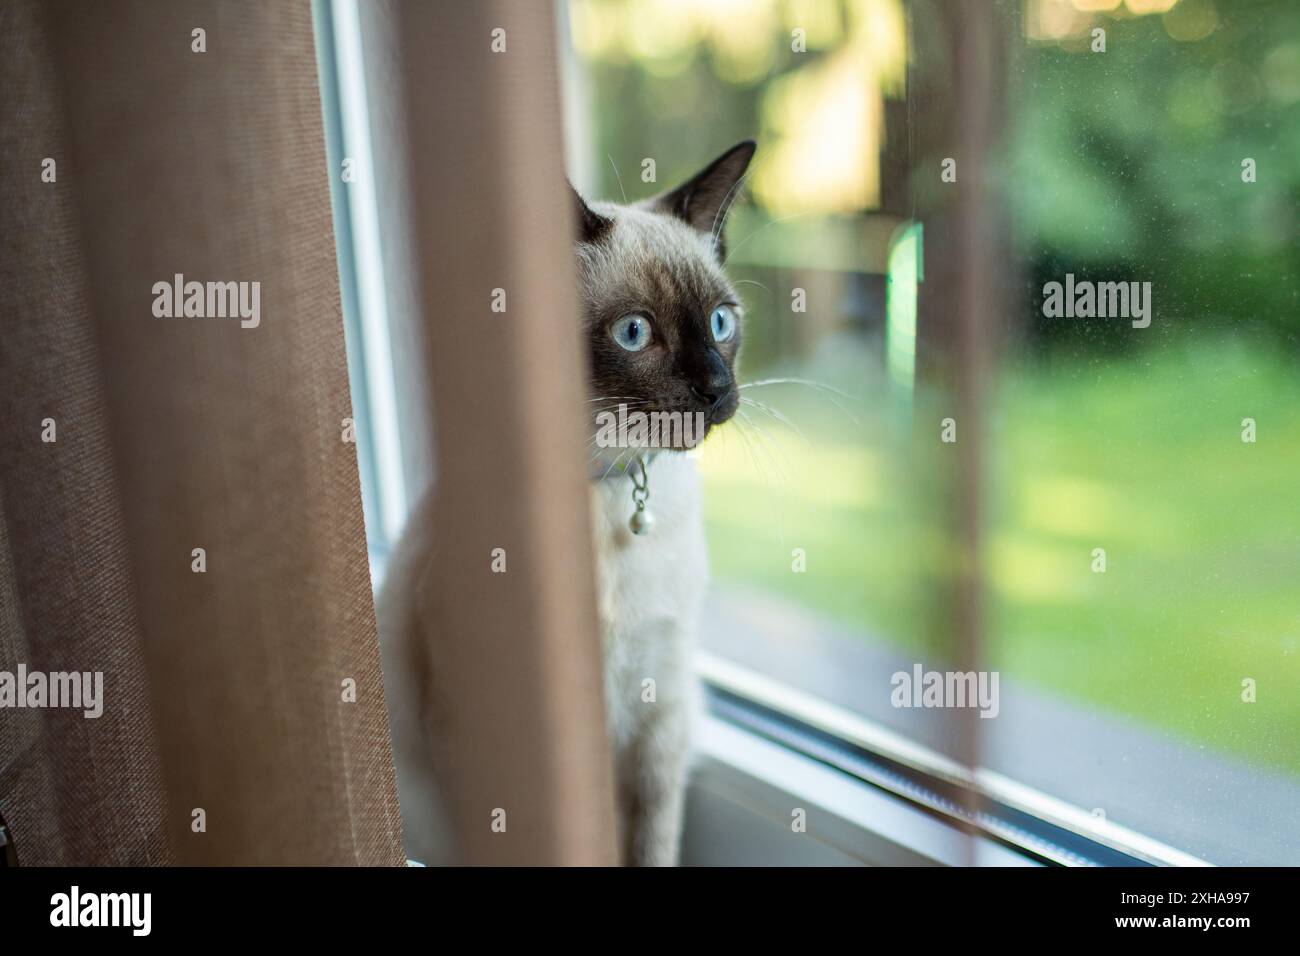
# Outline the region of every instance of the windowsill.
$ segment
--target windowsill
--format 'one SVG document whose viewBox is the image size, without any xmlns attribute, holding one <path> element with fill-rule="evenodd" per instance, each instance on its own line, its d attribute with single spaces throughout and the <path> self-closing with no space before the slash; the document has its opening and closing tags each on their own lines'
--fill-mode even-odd
<svg viewBox="0 0 1300 956">
<path fill-rule="evenodd" d="M 699 736 L 697 763 L 689 789 L 682 865 L 721 866 L 902 866 L 933 865 L 1034 866 L 1035 861 L 984 837 L 964 835 L 960 830 L 880 790 L 715 717 L 707 718 Z M 794 832 L 795 810 L 803 810 L 806 832 Z"/>
<path fill-rule="evenodd" d="M 786 753 L 801 756 L 805 766 L 816 765 L 839 772 L 861 790 L 878 790 L 942 821 L 951 828 L 987 837 L 1029 858 L 1062 865 L 1154 865 L 1201 866 L 1204 861 L 985 769 L 971 770 L 909 738 L 869 722 L 840 707 L 708 653 L 701 653 L 696 664 L 709 692 L 712 713 L 753 739 L 775 744 Z M 791 795 L 801 793 L 794 781 L 781 781 Z M 711 756 L 727 760 L 727 751 L 715 747 Z"/>
<path fill-rule="evenodd" d="M 1000 713 L 986 733 L 981 779 L 991 781 L 1003 792 L 1064 815 L 1072 828 L 1148 848 L 1158 861 L 1190 866 L 1207 860 L 1226 865 L 1276 864 L 1300 860 L 1300 836 L 1260 831 L 1259 819 L 1289 820 L 1300 814 L 1300 784 L 1288 777 L 1195 746 L 1120 718 L 1024 686 L 1002 675 Z M 904 746 L 914 746 L 943 760 L 953 725 L 951 711 L 896 710 L 889 704 L 890 674 L 911 667 L 915 659 L 881 641 L 818 620 L 812 613 L 770 597 L 717 588 L 707 604 L 702 632 L 706 652 L 760 675 L 777 674 L 805 697 L 845 712 Z M 1253 807 L 1248 819 L 1239 813 L 1242 806 Z M 1093 807 L 1104 808 L 1105 818 L 1094 817 Z M 1061 793 L 1069 802 L 1045 796 Z"/>
</svg>

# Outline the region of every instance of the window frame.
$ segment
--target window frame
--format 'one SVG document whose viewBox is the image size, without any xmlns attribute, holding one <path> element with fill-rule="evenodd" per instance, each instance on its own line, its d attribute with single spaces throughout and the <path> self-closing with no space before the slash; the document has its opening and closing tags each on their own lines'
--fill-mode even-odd
<svg viewBox="0 0 1300 956">
<path fill-rule="evenodd" d="M 692 789 L 740 812 L 747 809 L 772 824 L 773 852 L 783 853 L 775 834 L 789 831 L 791 807 L 809 809 L 808 836 L 844 858 L 873 865 L 1208 866 L 1212 864 L 984 768 L 973 770 L 908 738 L 776 680 L 702 650 L 697 655 L 697 672 L 705 687 L 709 710 L 700 732 Z M 361 170 L 373 169 L 356 0 L 313 0 L 353 411 L 373 585 L 378 590 L 388 552 L 410 509 L 403 476 L 416 450 L 404 448 L 395 426 L 397 400 L 374 189 L 348 189 L 336 174 L 341 156 L 353 157 Z M 714 842 L 711 848 L 686 847 L 686 857 L 713 863 L 738 862 Z M 341 43 L 340 32 L 355 33 Z"/>
<path fill-rule="evenodd" d="M 1208 862 L 982 767 L 973 770 L 904 736 L 765 675 L 704 651 L 697 653 L 697 670 L 707 690 L 710 719 L 779 747 L 811 764 L 832 769 L 870 793 L 878 794 L 971 837 L 975 863 L 989 858 L 988 847 L 994 844 L 1040 866 L 1212 866 Z M 814 796 L 786 775 L 771 775 L 745 760 L 733 737 L 708 738 L 707 758 L 751 775 L 753 787 L 781 788 L 792 799 Z M 875 838 L 909 845 L 919 853 L 934 839 L 919 817 L 910 817 L 912 835 L 880 831 L 869 817 L 859 824 Z"/>
</svg>

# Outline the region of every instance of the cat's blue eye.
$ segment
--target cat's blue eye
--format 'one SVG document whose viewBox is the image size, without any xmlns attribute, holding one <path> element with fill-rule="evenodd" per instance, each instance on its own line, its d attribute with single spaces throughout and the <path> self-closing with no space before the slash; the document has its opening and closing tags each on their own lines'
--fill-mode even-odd
<svg viewBox="0 0 1300 956">
<path fill-rule="evenodd" d="M 649 320 L 643 315 L 633 313 L 619 318 L 611 327 L 611 333 L 618 344 L 624 349 L 634 352 L 644 349 L 649 343 L 651 339 L 651 328 Z"/>
<path fill-rule="evenodd" d="M 710 321 L 711 329 L 715 341 L 722 342 L 729 340 L 734 335 L 737 324 L 737 315 L 735 310 L 732 306 L 724 304 L 719 306 L 713 310 Z"/>
</svg>

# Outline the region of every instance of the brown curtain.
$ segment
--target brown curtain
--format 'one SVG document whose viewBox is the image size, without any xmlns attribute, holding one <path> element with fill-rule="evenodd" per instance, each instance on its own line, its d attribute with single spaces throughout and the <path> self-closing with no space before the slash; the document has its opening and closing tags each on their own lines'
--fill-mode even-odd
<svg viewBox="0 0 1300 956">
<path fill-rule="evenodd" d="M 0 670 L 103 671 L 104 711 L 97 720 L 67 709 L 0 709 L 0 806 L 23 864 L 87 863 L 400 864 L 403 859 L 353 444 L 343 439 L 350 408 L 310 6 L 304 3 L 6 2 L 0 5 L 0 310 L 0 390 Z M 237 319 L 154 317 L 154 285 L 178 274 L 188 281 L 260 282 L 260 325 L 245 329 Z M 193 51 L 195 29 L 205 30 L 206 53 Z M 55 182 L 43 182 L 44 159 L 54 159 Z M 199 547 L 206 553 L 206 572 L 192 570 Z"/>
</svg>

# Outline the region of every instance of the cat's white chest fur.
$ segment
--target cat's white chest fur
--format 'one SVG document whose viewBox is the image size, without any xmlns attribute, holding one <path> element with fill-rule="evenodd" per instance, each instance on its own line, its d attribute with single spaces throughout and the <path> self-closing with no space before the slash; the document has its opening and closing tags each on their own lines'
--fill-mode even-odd
<svg viewBox="0 0 1300 956">
<path fill-rule="evenodd" d="M 633 535 L 627 526 L 633 510 L 631 479 L 622 475 L 594 483 L 592 489 L 593 525 L 598 582 L 598 608 L 603 642 L 608 729 L 622 786 L 645 785 L 634 778 L 666 769 L 662 761 L 685 768 L 690 729 L 699 708 L 700 690 L 693 668 L 695 634 L 708 577 L 699 476 L 692 456 L 667 452 L 656 457 L 648 466 L 649 490 L 648 506 L 655 524 L 647 535 Z"/>
</svg>

